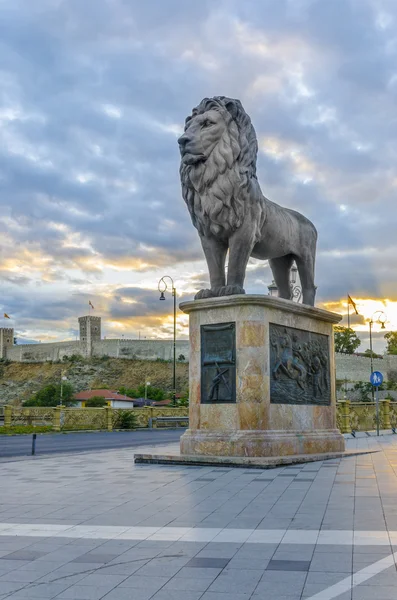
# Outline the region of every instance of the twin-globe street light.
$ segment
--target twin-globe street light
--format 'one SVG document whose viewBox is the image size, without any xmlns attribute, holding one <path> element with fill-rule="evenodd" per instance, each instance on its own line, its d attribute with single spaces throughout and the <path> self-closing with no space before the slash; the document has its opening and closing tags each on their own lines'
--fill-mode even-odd
<svg viewBox="0 0 397 600">
<path fill-rule="evenodd" d="M 373 370 L 373 361 L 372 338 L 372 327 L 375 322 L 381 324 L 381 329 L 386 329 L 385 324 L 387 320 L 387 317 L 384 311 L 379 310 L 374 312 L 369 321 L 370 345 L 371 376 L 372 376 Z M 379 405 L 378 388 L 376 388 L 377 392 L 376 393 L 376 416 L 377 434 L 379 437 L 379 430 L 380 426 L 379 417 Z M 374 386 L 372 386 L 372 401 L 374 401 Z M 378 318 L 374 321 L 375 315 L 379 315 Z"/>
<path fill-rule="evenodd" d="M 387 317 L 384 311 L 379 310 L 374 312 L 369 321 L 370 346 L 370 350 L 371 370 L 371 375 L 373 372 L 373 361 L 372 338 L 372 327 L 374 323 L 374 322 L 380 324 L 381 324 L 381 329 L 386 329 L 385 326 L 386 320 L 387 322 Z M 374 321 L 374 318 L 378 313 L 379 317 Z M 382 317 L 382 314 L 384 318 L 380 318 Z"/>
<path fill-rule="evenodd" d="M 165 301 L 164 291 L 167 291 L 168 287 L 165 279 L 169 279 L 171 283 L 172 289 L 172 295 L 174 299 L 173 306 L 173 370 L 173 389 L 172 393 L 173 401 L 173 406 L 177 405 L 176 404 L 176 289 L 172 277 L 168 276 L 163 276 L 159 281 L 158 285 L 158 289 L 160 293 L 159 301 Z"/>
<path fill-rule="evenodd" d="M 300 285 L 296 285 L 297 281 L 297 277 L 298 269 L 294 263 L 290 270 L 290 281 L 291 299 L 299 303 L 302 297 L 302 289 Z M 278 297 L 278 288 L 273 279 L 272 284 L 268 286 L 269 295 L 274 297 Z"/>
</svg>

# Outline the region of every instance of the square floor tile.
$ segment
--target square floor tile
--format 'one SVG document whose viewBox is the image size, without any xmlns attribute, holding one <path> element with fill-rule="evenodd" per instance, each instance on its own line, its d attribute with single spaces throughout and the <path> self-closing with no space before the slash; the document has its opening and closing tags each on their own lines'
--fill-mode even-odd
<svg viewBox="0 0 397 600">
<path fill-rule="evenodd" d="M 104 564 L 110 562 L 120 556 L 117 554 L 106 554 L 90 553 L 86 553 L 72 560 L 71 562 L 82 563 L 102 563 Z"/>
<path fill-rule="evenodd" d="M 274 559 L 270 560 L 266 570 L 271 571 L 269 570 L 276 571 L 308 571 L 310 567 L 310 561 L 286 560 L 280 560 Z"/>
<path fill-rule="evenodd" d="M 227 566 L 230 560 L 231 559 L 225 558 L 217 558 L 193 557 L 184 567 L 205 568 L 214 568 L 221 569 Z"/>
<path fill-rule="evenodd" d="M 44 556 L 48 554 L 47 552 L 32 551 L 26 550 L 21 550 L 17 551 L 7 555 L 7 559 L 12 560 L 34 561 L 35 560 Z"/>
</svg>

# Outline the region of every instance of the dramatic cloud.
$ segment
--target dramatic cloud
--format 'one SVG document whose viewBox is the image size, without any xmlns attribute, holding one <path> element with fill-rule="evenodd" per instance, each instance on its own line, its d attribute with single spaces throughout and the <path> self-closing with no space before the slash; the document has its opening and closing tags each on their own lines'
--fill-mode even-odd
<svg viewBox="0 0 397 600">
<path fill-rule="evenodd" d="M 89 299 L 104 318 L 107 335 L 168 335 L 170 303 L 158 303 L 157 282 L 164 273 L 170 274 L 186 299 L 208 280 L 199 240 L 180 195 L 177 137 L 188 113 L 204 97 L 219 94 L 240 98 L 252 118 L 259 140 L 258 175 L 264 194 L 279 203 L 303 212 L 316 223 L 319 233 L 317 268 L 318 301 L 346 313 L 341 303 L 347 292 L 364 302 L 368 299 L 389 300 L 389 328 L 397 328 L 392 302 L 397 299 L 395 176 L 396 154 L 397 45 L 396 32 L 397 7 L 393 0 L 243 0 L 188 2 L 181 0 L 97 0 L 93 2 L 50 0 L 0 2 L 0 279 L 2 308 L 13 316 L 16 329 L 28 338 L 57 339 L 74 336 L 78 316 L 87 312 Z M 266 293 L 272 278 L 267 264 L 251 261 L 246 281 L 247 292 Z M 179 335 L 186 335 L 186 319 L 181 318 Z"/>
</svg>

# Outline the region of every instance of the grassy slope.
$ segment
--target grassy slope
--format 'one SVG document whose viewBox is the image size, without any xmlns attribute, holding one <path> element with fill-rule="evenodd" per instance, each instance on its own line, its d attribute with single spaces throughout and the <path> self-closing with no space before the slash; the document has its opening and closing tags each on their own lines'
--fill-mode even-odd
<svg viewBox="0 0 397 600">
<path fill-rule="evenodd" d="M 0 404 L 5 404 L 17 400 L 25 400 L 34 392 L 49 383 L 60 383 L 61 369 L 76 391 L 100 388 L 118 389 L 120 386 L 135 387 L 148 381 L 154 386 L 168 390 L 172 389 L 172 363 L 166 362 L 113 359 L 104 360 L 96 358 L 75 363 L 67 362 L 61 364 L 41 363 L 12 363 L 8 365 L 0 365 Z M 177 392 L 184 392 L 188 386 L 188 363 L 177 363 Z"/>
</svg>

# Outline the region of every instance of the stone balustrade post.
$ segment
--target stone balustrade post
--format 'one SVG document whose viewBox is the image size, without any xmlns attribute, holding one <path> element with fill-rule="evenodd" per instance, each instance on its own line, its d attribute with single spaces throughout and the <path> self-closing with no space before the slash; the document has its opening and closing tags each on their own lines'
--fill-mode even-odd
<svg viewBox="0 0 397 600">
<path fill-rule="evenodd" d="M 56 406 L 55 408 L 54 406 L 53 421 L 53 430 L 57 432 L 61 432 L 61 406 Z"/>
<path fill-rule="evenodd" d="M 108 406 L 103 409 L 106 411 L 106 424 L 108 432 L 113 430 L 113 422 L 112 413 L 113 409 L 110 407 Z"/>
<path fill-rule="evenodd" d="M 12 417 L 12 406 L 8 406 L 8 405 L 4 407 L 4 427 L 11 427 Z"/>
<path fill-rule="evenodd" d="M 350 401 L 348 400 L 344 400 L 346 401 L 340 402 L 341 408 L 342 424 L 341 433 L 351 433 L 350 414 Z"/>
<path fill-rule="evenodd" d="M 391 429 L 390 414 L 390 399 L 385 399 L 381 401 L 380 405 L 380 409 L 382 428 L 385 429 Z"/>
</svg>

